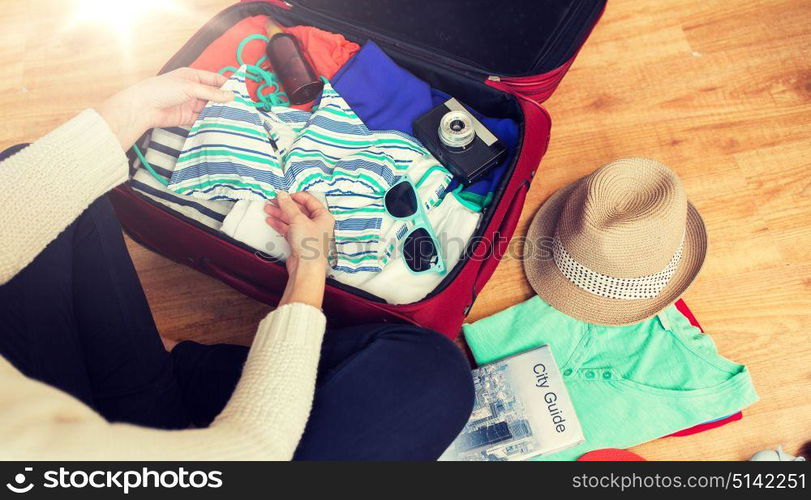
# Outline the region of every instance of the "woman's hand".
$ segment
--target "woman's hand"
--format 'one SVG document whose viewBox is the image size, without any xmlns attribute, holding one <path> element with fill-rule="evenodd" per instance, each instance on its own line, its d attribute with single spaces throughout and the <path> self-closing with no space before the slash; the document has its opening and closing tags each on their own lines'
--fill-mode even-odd
<svg viewBox="0 0 811 500">
<path fill-rule="evenodd" d="M 295 302 L 301 302 L 320 308 L 322 303 L 328 262 L 328 256 L 334 228 L 334 219 L 325 206 L 308 192 L 299 192 L 291 195 L 284 192 L 279 192 L 276 199 L 266 205 L 267 223 L 286 238 L 291 248 L 291 253 L 286 262 L 289 276 L 287 286 L 279 305 Z"/>
<path fill-rule="evenodd" d="M 124 150 L 129 149 L 146 130 L 156 127 L 187 126 L 193 123 L 208 101 L 225 102 L 233 100 L 232 92 L 218 89 L 228 80 L 224 76 L 205 71 L 188 68 L 181 68 L 165 74 L 147 79 L 125 89 L 108 99 L 97 108 L 98 113 L 105 119 L 116 136 Z"/>
</svg>

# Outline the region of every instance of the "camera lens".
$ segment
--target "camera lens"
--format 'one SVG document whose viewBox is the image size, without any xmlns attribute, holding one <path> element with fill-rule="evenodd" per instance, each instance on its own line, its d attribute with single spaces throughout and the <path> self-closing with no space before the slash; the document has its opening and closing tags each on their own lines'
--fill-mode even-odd
<svg viewBox="0 0 811 500">
<path fill-rule="evenodd" d="M 439 137 L 442 143 L 448 148 L 452 150 L 460 150 L 465 148 L 470 145 L 475 137 L 475 131 L 473 125 L 472 117 L 468 113 L 461 111 L 450 111 L 444 115 L 440 121 L 438 132 Z"/>
</svg>

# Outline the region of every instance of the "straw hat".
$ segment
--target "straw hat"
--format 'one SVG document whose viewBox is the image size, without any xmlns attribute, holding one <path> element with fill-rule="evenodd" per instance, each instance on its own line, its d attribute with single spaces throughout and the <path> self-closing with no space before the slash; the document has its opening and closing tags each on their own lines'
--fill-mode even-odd
<svg viewBox="0 0 811 500">
<path fill-rule="evenodd" d="M 682 183 L 675 173 L 657 161 L 639 158 L 628 158 L 614 161 L 554 193 L 539 209 L 528 232 L 524 258 L 524 268 L 530 284 L 542 299 L 559 311 L 583 321 L 606 325 L 627 325 L 649 318 L 677 300 L 698 274 L 706 255 L 707 239 L 704 223 L 694 206 L 688 202 Z"/>
</svg>

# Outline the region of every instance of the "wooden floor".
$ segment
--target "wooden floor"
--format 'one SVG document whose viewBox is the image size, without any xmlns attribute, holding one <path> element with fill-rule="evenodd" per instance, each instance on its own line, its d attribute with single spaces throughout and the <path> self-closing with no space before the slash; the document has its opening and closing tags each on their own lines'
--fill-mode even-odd
<svg viewBox="0 0 811 500">
<path fill-rule="evenodd" d="M 709 227 L 710 251 L 703 273 L 684 297 L 724 355 L 749 367 L 762 400 L 745 411 L 743 421 L 693 437 L 661 439 L 634 449 L 649 459 L 701 460 L 716 459 L 743 460 L 759 449 L 780 444 L 793 453 L 811 436 L 811 110 L 811 3 L 801 0 L 671 0 L 665 9 L 657 2 L 612 0 L 605 15 L 556 94 L 547 104 L 554 121 L 551 145 L 530 192 L 517 235 L 523 233 L 532 214 L 553 191 L 614 158 L 633 155 L 660 159 L 678 172 Z M 94 20 L 71 23 L 75 0 L 28 0 L 24 2 L 2 2 L 0 62 L 4 70 L 0 85 L 0 147 L 32 140 L 121 87 L 153 74 L 204 21 L 229 4 L 228 0 L 166 0 L 176 10 L 145 15 L 133 22 L 128 41 Z M 172 263 L 130 242 L 129 246 L 161 331 L 168 337 L 249 343 L 256 323 L 269 309 L 211 279 Z M 485 317 L 532 296 L 517 260 L 504 260 L 477 301 L 470 319 Z"/>
</svg>

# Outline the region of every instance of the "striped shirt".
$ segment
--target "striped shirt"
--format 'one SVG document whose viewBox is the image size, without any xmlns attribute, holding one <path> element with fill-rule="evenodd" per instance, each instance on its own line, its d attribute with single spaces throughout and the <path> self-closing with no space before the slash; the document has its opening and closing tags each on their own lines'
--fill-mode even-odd
<svg viewBox="0 0 811 500">
<path fill-rule="evenodd" d="M 189 132 L 172 174 L 168 189 L 201 200 L 262 200 L 274 198 L 278 189 L 290 192 L 317 191 L 325 194 L 329 210 L 335 218 L 335 260 L 332 269 L 342 272 L 380 272 L 400 238 L 407 234 L 407 222 L 395 221 L 387 214 L 383 202 L 386 191 L 407 173 L 417 186 L 420 199 L 429 209 L 439 203 L 451 180 L 451 174 L 415 139 L 397 131 L 370 131 L 326 80 L 319 106 L 311 113 L 284 107 L 274 107 L 267 113 L 253 107 L 245 85 L 245 73 L 243 67 L 222 87 L 233 92 L 236 99 L 224 104 L 211 102 L 206 106 Z"/>
<path fill-rule="evenodd" d="M 181 195 L 167 189 L 165 185 L 170 179 L 188 133 L 188 129 L 179 127 L 169 127 L 153 129 L 150 135 L 148 146 L 145 150 L 145 157 L 154 171 L 154 175 L 146 170 L 139 159 L 134 160 L 135 172 L 130 181 L 131 187 L 142 195 L 170 209 L 218 231 L 235 202 L 230 201 L 208 201 Z"/>
</svg>

